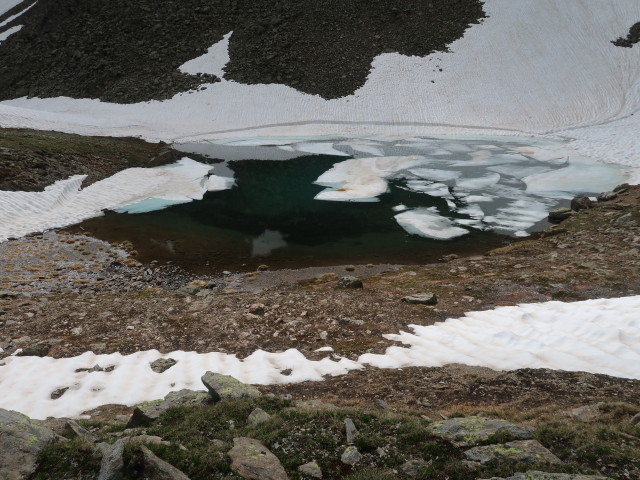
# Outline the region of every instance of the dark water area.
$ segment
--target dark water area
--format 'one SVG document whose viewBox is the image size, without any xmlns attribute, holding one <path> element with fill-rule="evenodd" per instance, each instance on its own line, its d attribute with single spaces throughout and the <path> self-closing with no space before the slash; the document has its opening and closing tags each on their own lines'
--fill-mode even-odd
<svg viewBox="0 0 640 480">
<path fill-rule="evenodd" d="M 468 235 L 445 241 L 433 240 L 406 233 L 395 221 L 392 207 L 401 203 L 410 208 L 435 206 L 442 211 L 449 210 L 444 199 L 402 189 L 402 183 L 390 182 L 390 192 L 380 196 L 380 202 L 335 202 L 314 200 L 314 196 L 325 188 L 312 183 L 324 172 L 345 157 L 314 155 L 284 161 L 248 160 L 230 162 L 228 166 L 235 174 L 236 186 L 228 190 L 207 193 L 203 200 L 142 214 L 120 214 L 109 212 L 104 216 L 87 221 L 72 229 L 91 232 L 96 237 L 113 242 L 131 241 L 138 253 L 136 258 L 145 263 L 155 260 L 161 263 L 171 262 L 196 273 L 218 273 L 224 270 L 249 272 L 264 263 L 272 269 L 371 263 L 410 264 L 436 262 L 445 254 L 467 255 L 481 252 L 507 244 L 513 238 L 492 232 L 472 230 Z"/>
</svg>

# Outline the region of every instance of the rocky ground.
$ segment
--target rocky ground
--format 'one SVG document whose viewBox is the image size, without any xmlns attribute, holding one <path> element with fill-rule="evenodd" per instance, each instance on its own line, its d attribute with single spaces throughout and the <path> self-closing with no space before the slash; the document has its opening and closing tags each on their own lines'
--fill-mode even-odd
<svg viewBox="0 0 640 480">
<path fill-rule="evenodd" d="M 476 23 L 485 16 L 480 0 L 406 0 L 400 3 L 381 0 L 337 0 L 318 2 L 310 0 L 291 2 L 263 0 L 144 0 L 136 1 L 39 0 L 30 10 L 0 29 L 0 33 L 17 25 L 25 26 L 0 44 L 0 100 L 24 96 L 94 98 L 119 103 L 130 103 L 167 98 L 221 80 L 213 75 L 188 75 L 177 70 L 180 65 L 201 55 L 231 31 L 230 60 L 225 71 L 225 78 L 248 84 L 278 83 L 327 98 L 336 98 L 351 94 L 365 83 L 374 57 L 386 52 L 425 56 L 436 51 L 446 51 L 448 45 L 462 36 L 471 23 Z M 0 22 L 21 11 L 32 2 L 25 1 L 0 17 Z M 433 81 L 438 81 L 439 65 L 433 64 Z"/>
<path fill-rule="evenodd" d="M 277 352 L 294 346 L 310 358 L 323 358 L 314 350 L 330 344 L 337 354 L 353 359 L 366 352 L 381 352 L 392 343 L 382 335 L 406 330 L 409 324 L 428 325 L 472 311 L 522 303 L 555 300 L 569 301 L 640 294 L 640 187 L 630 187 L 578 211 L 559 211 L 554 215 L 568 218 L 538 235 L 480 255 L 461 258 L 450 255 L 437 264 L 406 266 L 352 266 L 273 272 L 267 270 L 225 273 L 221 276 L 196 276 L 175 266 L 139 263 L 132 243 L 112 245 L 88 236 L 56 230 L 0 244 L 0 359 L 13 354 L 68 357 L 90 350 L 102 353 L 157 349 L 163 353 L 175 350 L 220 351 L 246 356 L 259 348 Z M 165 420 L 150 426 L 146 432 L 185 445 L 189 453 L 172 456 L 173 448 L 143 444 L 196 479 L 217 472 L 238 479 L 228 461 L 234 438 L 251 437 L 275 454 L 291 478 L 315 478 L 297 468 L 315 459 L 309 450 L 293 448 L 307 439 L 310 429 L 320 431 L 320 444 L 308 443 L 326 456 L 317 461 L 327 478 L 487 478 L 492 475 L 506 477 L 535 468 L 510 460 L 472 471 L 464 464 L 467 448 L 446 446 L 430 434 L 414 437 L 416 421 L 421 429 L 442 418 L 479 415 L 521 422 L 534 428 L 535 439 L 562 462 L 536 466 L 548 472 L 603 474 L 614 479 L 640 478 L 640 430 L 632 420 L 640 410 L 640 381 L 584 373 L 526 369 L 506 373 L 454 364 L 440 368 L 411 368 L 390 371 L 371 368 L 317 382 L 259 388 L 269 400 L 252 401 L 214 414 L 239 425 L 238 431 L 221 430 L 219 424 L 207 426 L 207 412 L 181 410 L 180 417 L 191 418 L 188 429 L 172 431 Z M 81 137 L 72 141 L 60 134 L 14 131 L 10 154 L 3 157 L 35 162 L 51 153 L 44 146 L 49 138 L 71 170 L 84 165 L 93 181 L 113 173 L 111 168 L 146 164 L 167 149 L 163 145 L 148 146 L 133 140 L 102 139 L 105 155 L 93 170 L 87 154 Z M 101 460 L 96 448 L 62 431 L 70 440 L 40 451 L 39 470 L 31 478 L 96 478 Z M 84 425 L 112 446 L 134 409 L 113 404 L 87 413 L 90 419 Z M 42 177 L 16 168 L 2 178 L 12 188 L 37 189 L 66 174 L 55 170 L 53 162 Z M 286 414 L 291 402 L 328 401 L 339 409 L 335 414 Z M 126 478 L 140 478 L 132 472 L 150 472 L 143 449 L 125 446 Z M 366 442 L 349 444 L 341 434 L 347 415 L 360 427 L 377 418 Z M 264 431 L 246 423 L 246 415 L 259 406 L 277 417 Z M 216 466 L 198 467 L 203 438 L 223 441 L 215 449 Z M 403 437 L 427 446 L 419 453 L 408 440 L 385 461 L 374 453 Z M 417 305 L 400 301 L 404 296 L 429 292 L 437 295 L 437 304 Z M 566 417 L 566 411 L 585 406 L 600 413 L 588 420 Z M 355 446 L 365 459 L 351 465 L 340 460 L 348 446 Z M 364 288 L 336 289 L 340 277 L 357 276 Z M 432 463 L 418 466 L 415 475 L 401 468 L 410 460 Z M 122 163 L 112 167 L 108 161 L 113 151 L 122 153 Z M 328 415 L 332 428 L 323 431 L 316 422 Z M 390 428 L 400 422 L 415 425 L 407 430 Z M 507 438 L 497 437 L 503 450 Z M 574 477 L 530 477 L 568 479 Z"/>
</svg>

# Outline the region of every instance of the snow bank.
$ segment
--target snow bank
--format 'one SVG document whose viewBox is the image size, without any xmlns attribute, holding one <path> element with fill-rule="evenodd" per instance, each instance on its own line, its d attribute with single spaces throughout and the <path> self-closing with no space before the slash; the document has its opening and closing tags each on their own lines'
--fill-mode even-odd
<svg viewBox="0 0 640 480">
<path fill-rule="evenodd" d="M 412 366 L 439 366 L 452 363 L 484 366 L 498 370 L 509 370 L 521 368 L 545 368 L 598 373 L 640 380 L 640 319 L 637 314 L 640 309 L 640 296 L 594 300 L 573 303 L 553 302 L 504 307 L 482 312 L 470 312 L 463 317 L 428 326 L 411 326 L 413 333 L 404 332 L 384 337 L 409 345 L 389 347 L 385 354 L 363 354 L 356 362 L 335 356 L 317 361 L 308 360 L 299 351 L 292 349 L 279 353 L 269 353 L 259 350 L 244 359 L 221 353 L 173 352 L 163 355 L 154 349 L 125 356 L 118 353 L 99 355 L 88 352 L 76 357 L 62 359 L 10 356 L 0 361 L 0 408 L 16 410 L 38 419 L 54 416 L 76 416 L 87 410 L 106 404 L 135 404 L 164 397 L 168 392 L 183 389 L 205 390 L 199 378 L 208 370 L 231 375 L 242 381 L 255 384 L 279 384 L 322 380 L 324 375 L 343 375 L 352 370 L 370 366 L 384 368 L 402 368 Z M 168 356 L 179 362 L 161 374 L 152 371 L 149 363 Z M 103 368 L 114 367 L 113 371 L 91 372 L 76 370 L 93 368 L 97 364 Z M 54 390 L 68 388 L 60 398 L 52 401 L 51 394 Z M 317 351 L 332 351 L 328 345 Z M 281 372 L 288 369 L 292 370 L 288 376 Z"/>
<path fill-rule="evenodd" d="M 523 368 L 545 368 L 598 373 L 627 378 L 640 379 L 640 317 L 640 296 L 611 299 L 599 299 L 573 303 L 551 302 L 497 308 L 493 310 L 467 313 L 464 317 L 426 326 L 410 325 L 414 333 L 402 332 L 397 335 L 384 335 L 387 339 L 405 343 L 408 347 L 391 347 L 383 354 L 364 354 L 358 359 L 359 363 L 382 368 L 400 368 L 412 366 L 441 366 L 451 362 L 486 367 L 498 370 L 511 370 Z"/>
<path fill-rule="evenodd" d="M 637 135 L 621 136 L 612 128 L 578 131 L 576 127 L 599 125 L 628 117 L 640 108 L 640 58 L 636 48 L 617 48 L 610 41 L 626 34 L 631 24 L 640 17 L 640 3 L 636 0 L 607 0 L 587 2 L 580 0 L 487 0 L 484 5 L 488 18 L 468 30 L 463 38 L 450 45 L 450 52 L 433 54 L 426 57 L 409 57 L 398 54 L 382 54 L 375 59 L 367 83 L 353 95 L 330 101 L 281 85 L 244 85 L 224 80 L 197 92 L 176 96 L 170 100 L 128 105 L 109 104 L 91 100 L 25 98 L 0 102 L 0 125 L 6 126 L 62 130 L 75 133 L 119 136 L 130 135 L 165 141 L 262 136 L 324 134 L 350 137 L 368 134 L 400 135 L 462 132 L 476 129 L 476 133 L 523 132 L 538 134 L 561 132 L 566 137 L 579 139 L 575 146 L 583 154 L 614 162 L 620 161 L 622 153 L 627 164 L 640 164 Z M 219 74 L 226 40 L 209 49 L 208 56 L 183 64 L 184 71 L 206 70 L 204 62 L 212 60 Z"/>
<path fill-rule="evenodd" d="M 81 185 L 86 176 L 80 175 L 56 182 L 48 187 L 42 192 L 16 192 L 0 191 L 0 241 L 23 236 L 29 233 L 75 224 L 92 217 L 99 216 L 105 210 L 113 210 L 123 213 L 140 213 L 163 208 L 172 205 L 201 199 L 206 191 L 229 189 L 234 180 L 208 175 L 212 166 L 184 158 L 175 164 L 156 168 L 133 168 L 122 171 L 108 178 L 81 189 Z"/>
</svg>

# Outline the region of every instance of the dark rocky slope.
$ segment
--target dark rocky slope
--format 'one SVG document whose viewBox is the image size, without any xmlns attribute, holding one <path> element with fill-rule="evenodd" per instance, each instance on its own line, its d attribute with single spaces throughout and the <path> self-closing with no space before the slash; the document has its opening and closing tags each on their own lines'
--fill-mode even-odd
<svg viewBox="0 0 640 480">
<path fill-rule="evenodd" d="M 351 94 L 365 83 L 374 57 L 384 51 L 423 56 L 436 51 L 446 51 L 448 45 L 462 36 L 469 25 L 484 17 L 481 0 L 335 0 L 319 2 L 308 0 L 291 2 L 264 0 L 142 0 L 135 2 L 120 0 L 39 0 L 29 11 L 1 28 L 0 32 L 17 25 L 24 25 L 23 29 L 0 44 L 0 100 L 24 96 L 94 98 L 122 104 L 165 98 L 220 79 L 212 75 L 188 75 L 177 70 L 181 64 L 202 54 L 231 30 L 230 58 L 225 78 L 248 84 L 279 83 L 329 99 Z M 29 0 L 0 16 L 0 22 L 27 7 Z"/>
</svg>

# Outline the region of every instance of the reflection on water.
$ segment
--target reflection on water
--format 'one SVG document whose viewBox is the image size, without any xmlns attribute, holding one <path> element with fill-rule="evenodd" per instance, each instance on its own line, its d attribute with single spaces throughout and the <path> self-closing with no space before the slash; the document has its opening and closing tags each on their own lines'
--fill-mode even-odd
<svg viewBox="0 0 640 480">
<path fill-rule="evenodd" d="M 234 177 L 237 186 L 229 190 L 205 194 L 204 200 L 140 215 L 109 214 L 84 223 L 82 227 L 107 240 L 132 240 L 142 260 L 173 261 L 194 270 L 251 269 L 266 261 L 272 269 L 352 263 L 423 263 L 436 260 L 444 254 L 481 252 L 505 244 L 513 235 L 544 228 L 547 210 L 565 202 L 583 187 L 594 194 L 624 181 L 624 173 L 619 166 L 605 166 L 567 155 L 559 144 L 486 137 L 460 139 L 434 138 L 282 139 L 229 141 L 218 144 L 184 145 L 180 148 L 226 160 L 213 166 L 214 174 Z M 370 202 L 324 201 L 316 198 L 348 200 L 354 190 Z M 462 236 L 444 241 L 448 233 Z"/>
</svg>

